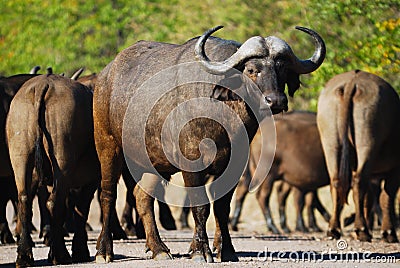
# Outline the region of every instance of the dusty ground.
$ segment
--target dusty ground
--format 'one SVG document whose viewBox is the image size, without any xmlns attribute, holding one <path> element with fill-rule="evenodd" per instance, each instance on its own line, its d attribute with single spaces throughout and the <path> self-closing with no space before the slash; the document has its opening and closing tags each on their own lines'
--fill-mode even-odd
<svg viewBox="0 0 400 268">
<path fill-rule="evenodd" d="M 344 228 L 344 236 L 341 242 L 325 239 L 325 233 L 313 233 L 307 234 L 293 233 L 289 235 L 273 235 L 267 231 L 264 220 L 255 198 L 255 194 L 249 194 L 245 202 L 239 232 L 231 232 L 234 245 L 239 257 L 239 263 L 221 263 L 217 262 L 212 264 L 197 264 L 188 259 L 187 252 L 192 235 L 192 230 L 165 231 L 159 226 L 163 240 L 170 249 L 174 257 L 173 261 L 152 261 L 150 252 L 144 253 L 145 241 L 132 237 L 124 241 L 114 241 L 115 261 L 105 266 L 124 267 L 225 267 L 360 267 L 400 267 L 400 244 L 386 244 L 379 239 L 379 230 L 374 230 L 374 238 L 372 243 L 364 243 L 353 240 L 351 234 L 351 227 Z M 94 229 L 89 235 L 89 248 L 93 259 L 96 252 L 95 247 L 97 238 L 101 228 L 99 221 L 99 208 L 97 200 L 93 200 L 89 221 Z M 32 235 L 36 245 L 33 251 L 36 267 L 48 266 L 47 259 L 48 249 L 38 237 L 37 232 Z M 16 245 L 0 245 L 0 267 L 10 267 L 15 266 L 16 252 Z M 321 200 L 328 210 L 331 210 L 329 188 L 325 187 L 319 191 Z M 123 199 L 125 192 L 125 187 L 122 182 L 119 186 L 119 197 L 117 201 L 117 210 L 120 216 L 124 203 Z M 289 228 L 293 229 L 295 213 L 289 196 L 287 212 Z M 275 223 L 278 224 L 276 198 L 274 194 L 271 198 L 271 205 Z M 211 213 L 208 223 L 208 228 L 211 246 L 214 227 L 214 221 Z M 93 262 L 68 266 L 70 267 L 105 267 L 104 266 Z M 37 207 L 35 201 L 34 216 L 33 222 L 35 226 L 39 226 Z M 327 223 L 317 214 L 318 223 L 324 231 L 327 227 Z M 343 211 L 343 216 L 350 215 L 352 206 L 351 199 L 349 197 L 350 205 Z M 173 206 L 172 211 L 177 220 L 181 209 Z M 70 251 L 72 237 L 68 237 L 67 246 Z M 11 206 L 8 206 L 8 217 L 11 218 L 12 214 Z M 189 223 L 193 226 L 193 222 L 191 218 Z"/>
</svg>

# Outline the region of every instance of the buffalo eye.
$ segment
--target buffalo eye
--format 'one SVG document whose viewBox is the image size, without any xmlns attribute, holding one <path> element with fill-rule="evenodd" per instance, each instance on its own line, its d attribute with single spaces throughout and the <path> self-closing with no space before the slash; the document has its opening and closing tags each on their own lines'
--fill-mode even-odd
<svg viewBox="0 0 400 268">
<path fill-rule="evenodd" d="M 279 60 L 276 61 L 275 65 L 277 69 L 282 69 L 284 66 L 284 61 L 279 59 Z"/>
</svg>

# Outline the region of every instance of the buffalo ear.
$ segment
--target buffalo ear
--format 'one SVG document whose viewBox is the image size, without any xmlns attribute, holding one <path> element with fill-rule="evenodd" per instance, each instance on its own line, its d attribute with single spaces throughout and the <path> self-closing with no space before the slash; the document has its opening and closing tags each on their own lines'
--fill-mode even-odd
<svg viewBox="0 0 400 268">
<path fill-rule="evenodd" d="M 237 100 L 241 98 L 231 90 L 222 86 L 218 85 L 216 85 L 213 90 L 211 97 L 212 98 L 222 101 Z"/>
<path fill-rule="evenodd" d="M 221 101 L 236 100 L 241 99 L 238 95 L 234 93 L 234 91 L 240 89 L 244 84 L 242 80 L 241 74 L 238 74 L 234 73 L 233 75 L 229 74 L 228 74 L 221 80 L 219 82 L 214 88 L 213 93 L 211 97 L 217 99 Z"/>
<path fill-rule="evenodd" d="M 287 79 L 288 93 L 290 97 L 293 97 L 294 93 L 299 89 L 301 83 L 300 82 L 299 74 L 296 73 L 292 71 L 289 71 L 287 77 Z"/>
</svg>

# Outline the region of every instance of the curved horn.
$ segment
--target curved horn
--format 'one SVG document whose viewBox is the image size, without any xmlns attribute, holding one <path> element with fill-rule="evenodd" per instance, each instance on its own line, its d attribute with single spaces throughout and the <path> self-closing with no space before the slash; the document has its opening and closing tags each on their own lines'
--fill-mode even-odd
<svg viewBox="0 0 400 268">
<path fill-rule="evenodd" d="M 84 70 L 85 68 L 83 67 L 79 69 L 71 76 L 72 81 L 73 80 L 77 80 Z"/>
<path fill-rule="evenodd" d="M 302 31 L 312 36 L 314 40 L 315 44 L 315 49 L 314 53 L 311 58 L 310 58 L 306 60 L 299 60 L 296 56 L 295 59 L 294 71 L 298 73 L 299 74 L 303 74 L 310 73 L 314 71 L 321 65 L 325 58 L 326 52 L 326 47 L 324 42 L 322 38 L 319 34 L 312 30 L 304 27 L 296 26 L 295 28 L 298 30 Z"/>
<path fill-rule="evenodd" d="M 37 72 L 42 68 L 40 66 L 36 66 L 34 67 L 30 70 L 29 74 L 37 74 Z"/>
<path fill-rule="evenodd" d="M 53 74 L 53 70 L 52 67 L 47 67 L 46 70 L 47 70 L 47 74 Z"/>
<path fill-rule="evenodd" d="M 206 40 L 211 36 L 211 34 L 220 29 L 224 26 L 217 26 L 217 27 L 210 29 L 203 34 L 198 40 L 195 46 L 195 50 L 196 56 L 200 61 L 202 65 L 209 73 L 218 75 L 226 73 L 227 71 L 236 66 L 242 62 L 246 59 L 252 57 L 260 57 L 268 55 L 268 50 L 264 38 L 258 36 L 249 38 L 232 56 L 225 60 L 221 62 L 211 62 L 205 53 L 205 49 L 204 49 Z"/>
</svg>

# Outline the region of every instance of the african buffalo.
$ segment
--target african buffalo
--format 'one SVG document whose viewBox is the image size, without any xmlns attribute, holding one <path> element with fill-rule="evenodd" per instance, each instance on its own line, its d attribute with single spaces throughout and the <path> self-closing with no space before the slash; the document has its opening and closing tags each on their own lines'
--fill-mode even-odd
<svg viewBox="0 0 400 268">
<path fill-rule="evenodd" d="M 372 180 L 383 178 L 384 184 L 379 200 L 382 211 L 382 238 L 388 242 L 398 242 L 395 230 L 395 222 L 394 202 L 396 193 L 399 186 L 400 166 L 400 125 L 397 120 L 400 116 L 400 102 L 398 94 L 389 84 L 381 78 L 373 74 L 358 70 L 355 70 L 337 75 L 327 82 L 319 97 L 317 120 L 330 178 L 331 191 L 333 202 L 333 213 L 329 225 L 328 236 L 338 239 L 341 235 L 340 224 L 340 214 L 342 207 L 347 201 L 348 191 L 352 188 L 356 214 L 354 226 L 357 239 L 370 242 L 371 238 L 363 211 L 365 196 L 370 186 Z"/>
<path fill-rule="evenodd" d="M 224 172 L 237 143 L 242 142 L 244 134 L 251 141 L 258 127 L 256 116 L 266 116 L 269 108 L 274 114 L 287 110 L 287 99 L 284 90 L 287 83 L 290 96 L 300 87 L 299 75 L 317 70 L 325 58 L 325 45 L 321 37 L 312 30 L 301 27 L 296 28 L 314 37 L 316 48 L 313 56 L 306 60 L 299 60 L 286 42 L 276 37 L 252 37 L 243 44 L 218 38 L 209 38 L 212 33 L 222 27 L 217 27 L 208 31 L 199 38 L 194 38 L 181 45 L 144 41 L 138 42 L 119 53 L 100 73 L 95 86 L 93 104 L 96 148 L 101 163 L 102 187 L 101 202 L 104 217 L 102 230 L 97 242 L 96 262 L 108 262 L 113 260 L 113 248 L 110 227 L 110 214 L 115 211 L 116 187 L 125 158 L 134 177 L 137 181 L 145 174 L 145 178 L 140 181 L 142 187 L 135 187 L 135 196 L 138 213 L 144 224 L 148 250 L 152 251 L 154 259 L 168 259 L 172 257 L 168 248 L 161 240 L 155 222 L 153 206 L 154 198 L 146 192 L 158 191 L 152 182 L 161 180 L 155 173 L 168 180 L 172 174 L 182 171 L 184 181 L 189 193 L 193 215 L 196 224 L 194 236 L 190 247 L 192 260 L 213 262 L 205 226 L 211 208 L 204 187 L 206 174 L 219 176 L 225 174 L 222 179 L 229 192 L 214 202 L 214 212 L 217 227 L 213 247 L 217 249 L 217 257 L 224 261 L 238 261 L 230 237 L 228 227 L 230 200 L 243 166 L 234 165 L 238 170 L 227 176 Z M 216 121 L 203 116 L 197 117 L 198 113 L 209 113 L 224 122 L 224 128 Z M 246 163 L 247 155 L 242 153 L 237 161 Z M 169 126 L 164 129 L 167 135 L 160 135 L 167 117 Z M 215 151 L 208 149 L 210 142 L 203 142 L 204 139 L 213 141 Z M 216 106 L 228 108 L 218 112 Z M 249 103 L 254 104 L 254 112 L 250 108 Z M 164 92 L 166 86 L 170 87 L 168 92 Z M 185 124 L 181 130 L 179 124 Z M 196 105 L 199 100 L 202 105 Z"/>
<path fill-rule="evenodd" d="M 277 141 L 275 149 L 272 144 L 267 143 L 265 150 L 273 152 L 275 150 L 275 155 L 269 173 L 256 193 L 257 199 L 264 215 L 268 228 L 274 233 L 279 233 L 272 219 L 269 204 L 269 200 L 272 190 L 273 183 L 277 180 L 282 180 L 295 187 L 301 192 L 296 195 L 296 203 L 295 201 L 297 215 L 296 230 L 305 231 L 304 222 L 301 214 L 305 193 L 310 192 L 316 197 L 310 202 L 315 202 L 315 206 L 327 220 L 329 215 L 320 203 L 316 194 L 318 188 L 329 184 L 329 176 L 326 169 L 325 160 L 316 123 L 316 114 L 309 112 L 291 112 L 286 114 L 274 116 L 276 129 Z M 244 199 L 247 193 L 250 181 L 255 174 L 255 169 L 257 165 L 265 165 L 268 161 L 262 158 L 260 150 L 262 141 L 261 135 L 256 135 L 251 145 L 250 150 L 251 153 L 248 166 L 244 173 L 237 189 L 235 210 L 231 222 L 233 229 L 237 229 L 237 225 Z M 290 231 L 286 225 L 286 220 L 284 212 L 284 206 L 280 205 L 281 227 L 286 232 Z M 288 192 L 287 191 L 281 191 L 281 198 L 286 199 Z M 318 229 L 313 224 L 312 215 L 311 216 L 311 228 Z"/>
<path fill-rule="evenodd" d="M 11 101 L 24 82 L 37 75 L 35 74 L 20 74 L 1 78 L 0 79 L 0 137 L 0 183 L 2 191 L 0 202 L 0 233 L 1 243 L 15 243 L 7 222 L 6 215 L 6 207 L 9 200 L 11 200 L 15 206 L 17 202 L 16 187 L 12 169 L 10 161 L 8 148 L 6 143 L 5 130 L 6 120 Z M 31 70 L 31 72 L 37 72 L 37 67 Z"/>
<path fill-rule="evenodd" d="M 94 144 L 92 108 L 92 92 L 82 84 L 65 77 L 57 75 L 40 75 L 29 80 L 20 89 L 13 99 L 7 119 L 6 132 L 10 156 L 18 191 L 18 218 L 22 226 L 20 239 L 18 243 L 16 266 L 23 267 L 33 264 L 32 248 L 33 244 L 28 227 L 32 217 L 32 200 L 35 194 L 31 190 L 31 185 L 38 184 L 51 185 L 53 189 L 47 203 L 51 216 L 51 233 L 49 257 L 49 261 L 55 264 L 71 262 L 71 258 L 65 246 L 63 236 L 64 232 L 63 228 L 65 208 L 65 200 L 70 188 L 83 187 L 74 211 L 75 232 L 72 244 L 72 257 L 74 261 L 88 261 L 90 258 L 87 246 L 87 235 L 85 229 L 85 225 L 91 200 L 100 180 L 100 168 Z"/>
</svg>

